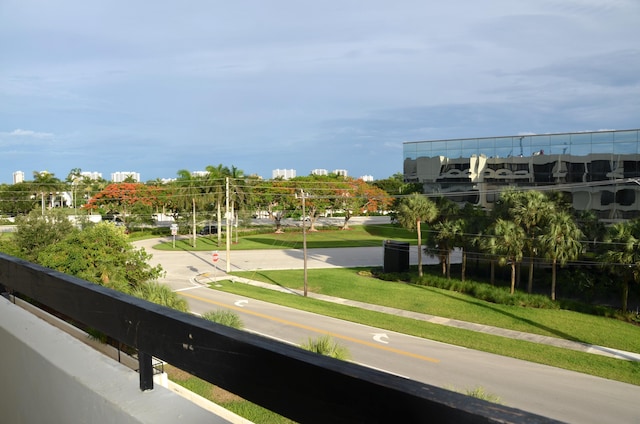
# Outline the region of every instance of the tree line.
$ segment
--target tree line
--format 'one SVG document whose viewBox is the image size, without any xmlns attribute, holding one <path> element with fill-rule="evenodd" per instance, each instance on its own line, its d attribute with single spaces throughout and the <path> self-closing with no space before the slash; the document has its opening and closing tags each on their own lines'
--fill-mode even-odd
<svg viewBox="0 0 640 424">
<path fill-rule="evenodd" d="M 606 227 L 600 222 L 593 211 L 576 212 L 560 193 L 545 193 L 533 190 L 522 191 L 510 188 L 503 191 L 493 209 L 488 211 L 468 203 L 462 207 L 443 197 L 432 199 L 416 192 L 401 200 L 397 209 L 397 220 L 403 226 L 417 231 L 419 249 L 440 259 L 443 275 L 451 279 L 451 254 L 456 248 L 461 251 L 460 279 L 465 280 L 469 256 L 489 264 L 490 282 L 495 284 L 495 265 L 501 265 L 509 267 L 510 294 L 513 294 L 523 266 L 526 270 L 527 293 L 534 293 L 534 274 L 536 269 L 550 268 L 550 298 L 556 300 L 558 269 L 569 264 L 576 265 L 569 279 L 591 279 L 583 269 L 602 273 L 611 285 L 618 287 L 621 293 L 620 302 L 623 313 L 627 312 L 630 284 L 640 282 L 640 220 L 629 220 Z M 426 234 L 426 246 L 422 247 L 422 227 L 425 223 L 428 227 Z M 419 254 L 418 274 L 422 277 L 422 258 Z M 575 285 L 580 285 L 581 281 L 571 281 Z"/>
<path fill-rule="evenodd" d="M 276 231 L 280 231 L 283 217 L 299 217 L 309 221 L 310 231 L 314 231 L 317 219 L 330 211 L 344 217 L 342 229 L 347 229 L 352 215 L 388 213 L 406 228 L 417 230 L 419 250 L 439 258 L 443 275 L 451 279 L 451 254 L 456 248 L 461 251 L 460 280 L 466 280 L 468 258 L 489 264 L 490 281 L 495 282 L 495 267 L 501 265 L 509 268 L 510 293 L 513 293 L 526 270 L 526 292 L 533 293 L 536 269 L 551 269 L 549 297 L 556 300 L 558 268 L 578 264 L 574 286 L 593 285 L 593 277 L 586 272 L 600 273 L 608 285 L 617 287 L 621 293 L 620 301 L 623 311 L 627 309 L 630 285 L 640 281 L 640 221 L 632 220 L 605 227 L 592 211 L 576 212 L 562 194 L 527 190 L 508 189 L 503 191 L 491 212 L 470 204 L 461 207 L 445 197 L 428 197 L 422 194 L 420 184 L 405 184 L 401 173 L 371 183 L 337 175 L 320 176 L 314 175 L 285 179 L 263 180 L 255 176 L 247 176 L 238 167 L 207 166 L 205 173 L 193 173 L 188 170 L 178 170 L 176 180 L 165 183 L 161 181 L 111 183 L 83 178 L 79 169 L 72 170 L 63 182 L 52 174 L 34 172 L 34 181 L 0 187 L 0 213 L 13 216 L 52 209 L 56 203 L 51 197 L 63 190 L 73 190 L 80 195 L 76 204 L 68 205 L 83 213 L 118 216 L 126 223 L 156 214 L 171 216 L 191 233 L 195 242 L 197 224 L 203 219 L 221 223 L 228 210 L 234 220 L 241 220 L 264 214 L 273 221 Z M 422 255 L 419 255 L 418 274 L 422 277 Z M 422 225 L 427 227 L 423 250 Z M 302 199 L 304 199 L 306 216 L 302 216 Z M 221 239 L 221 226 L 217 225 L 218 238 Z"/>
</svg>

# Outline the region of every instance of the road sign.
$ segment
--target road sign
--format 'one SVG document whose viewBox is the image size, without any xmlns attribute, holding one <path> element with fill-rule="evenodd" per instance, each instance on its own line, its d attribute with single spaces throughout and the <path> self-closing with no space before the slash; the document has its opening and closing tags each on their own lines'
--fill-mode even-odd
<svg viewBox="0 0 640 424">
<path fill-rule="evenodd" d="M 215 252 L 213 252 L 212 258 L 214 263 L 218 262 L 219 258 L 219 255 L 217 251 Z"/>
<path fill-rule="evenodd" d="M 177 235 L 178 227 L 178 225 L 176 224 L 172 224 L 170 227 L 171 231 L 171 235 L 173 235 L 173 236 Z"/>
</svg>

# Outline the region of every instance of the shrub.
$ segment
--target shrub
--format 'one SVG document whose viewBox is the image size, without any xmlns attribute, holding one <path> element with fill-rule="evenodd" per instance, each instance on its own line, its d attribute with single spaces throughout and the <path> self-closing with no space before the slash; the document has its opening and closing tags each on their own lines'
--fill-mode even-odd
<svg viewBox="0 0 640 424">
<path fill-rule="evenodd" d="M 202 315 L 202 318 L 213 322 L 234 328 L 238 329 L 242 329 L 244 325 L 239 315 L 232 311 L 226 310 L 217 310 L 208 312 Z"/>
<path fill-rule="evenodd" d="M 300 346 L 302 348 L 309 351 L 338 359 L 345 360 L 350 359 L 350 353 L 347 348 L 338 344 L 328 335 L 324 335 L 314 340 L 309 337 L 308 341 Z"/>
<path fill-rule="evenodd" d="M 487 401 L 494 403 L 501 404 L 502 402 L 501 398 L 494 394 L 486 392 L 484 388 L 480 386 L 478 386 L 472 389 L 467 389 L 464 393 L 469 396 Z"/>
</svg>

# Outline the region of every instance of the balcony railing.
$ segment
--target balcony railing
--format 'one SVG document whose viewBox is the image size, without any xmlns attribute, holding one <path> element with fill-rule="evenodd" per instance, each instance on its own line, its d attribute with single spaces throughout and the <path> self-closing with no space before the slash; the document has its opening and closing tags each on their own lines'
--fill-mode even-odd
<svg viewBox="0 0 640 424">
<path fill-rule="evenodd" d="M 297 421 L 307 423 L 372 422 L 533 423 L 555 422 L 554 420 L 385 373 L 347 362 L 315 354 L 296 347 L 211 322 L 192 315 L 161 306 L 0 253 L 0 283 L 6 291 L 38 303 L 74 321 L 99 331 L 116 340 L 137 350 L 140 362 L 140 388 L 145 391 L 153 387 L 151 358 L 155 357 L 266 408 Z"/>
</svg>

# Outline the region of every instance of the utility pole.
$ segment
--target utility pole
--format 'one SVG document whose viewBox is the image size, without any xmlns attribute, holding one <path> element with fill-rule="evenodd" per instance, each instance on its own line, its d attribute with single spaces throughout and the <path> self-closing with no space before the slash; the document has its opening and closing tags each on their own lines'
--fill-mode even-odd
<svg viewBox="0 0 640 424">
<path fill-rule="evenodd" d="M 307 297 L 308 276 L 307 269 L 307 254 L 306 231 L 306 205 L 305 200 L 306 196 L 303 190 L 301 188 L 302 206 L 302 222 L 303 244 L 303 266 L 304 272 L 303 270 L 304 290 L 304 296 Z"/>
<path fill-rule="evenodd" d="M 230 231 L 230 222 L 229 199 L 229 177 L 225 177 L 225 184 L 226 210 L 225 217 L 226 225 L 225 229 L 226 233 L 225 235 L 226 243 L 226 272 L 228 273 L 231 271 L 230 256 L 231 239 L 229 231 Z"/>
</svg>

